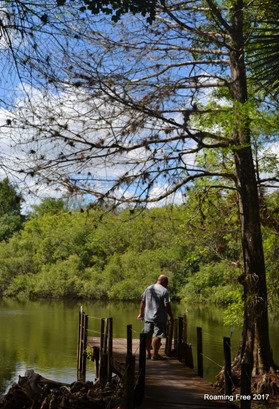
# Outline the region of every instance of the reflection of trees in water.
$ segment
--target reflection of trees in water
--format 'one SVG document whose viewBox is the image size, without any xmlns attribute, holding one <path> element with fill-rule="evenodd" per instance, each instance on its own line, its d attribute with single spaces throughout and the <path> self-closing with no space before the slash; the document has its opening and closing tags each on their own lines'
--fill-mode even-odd
<svg viewBox="0 0 279 409">
<path fill-rule="evenodd" d="M 81 303 L 73 301 L 40 301 L 21 303 L 10 300 L 0 304 L 0 325 L 2 329 L 0 336 L 0 348 L 1 352 L 0 365 L 0 390 L 3 394 L 6 382 L 17 379 L 19 372 L 22 376 L 27 368 L 33 368 L 43 376 L 57 380 L 65 381 L 67 376 L 71 378 L 70 381 L 74 381 L 76 374 L 76 350 L 78 314 Z M 229 336 L 229 328 L 222 325 L 222 309 L 212 306 L 191 306 L 173 302 L 173 309 L 175 317 L 182 316 L 187 310 L 188 328 L 188 341 L 193 344 L 194 359 L 195 361 L 196 335 L 196 327 L 200 326 L 203 330 L 204 355 L 222 366 L 223 358 L 223 347 L 222 342 L 224 336 Z M 126 337 L 127 325 L 132 324 L 134 338 L 138 338 L 143 326 L 137 319 L 139 304 L 135 302 L 87 302 L 82 303 L 83 310 L 89 315 L 89 336 L 98 336 L 100 329 L 100 318 L 113 317 L 113 331 L 115 337 Z M 204 377 L 212 381 L 220 368 L 208 359 L 204 358 Z M 274 356 L 279 354 L 279 335 L 275 330 L 277 323 L 271 321 L 270 330 L 271 341 L 274 351 Z M 240 330 L 235 329 L 232 338 L 232 348 L 236 349 L 240 338 Z M 94 368 L 89 366 L 93 373 Z"/>
</svg>

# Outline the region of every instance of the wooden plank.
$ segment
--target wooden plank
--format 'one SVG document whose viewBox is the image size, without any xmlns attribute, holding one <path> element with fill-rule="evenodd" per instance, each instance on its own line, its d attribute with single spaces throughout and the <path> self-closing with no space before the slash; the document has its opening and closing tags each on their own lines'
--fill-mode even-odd
<svg viewBox="0 0 279 409">
<path fill-rule="evenodd" d="M 176 359 L 168 359 L 164 361 L 153 361 L 147 360 L 146 371 L 145 398 L 139 409 L 153 409 L 166 408 L 181 409 L 186 407 L 192 409 L 210 409 L 217 408 L 221 409 L 225 408 L 228 409 L 231 405 L 223 399 L 215 400 L 212 397 L 220 395 L 216 389 L 201 377 L 197 376 L 193 370 L 186 367 Z"/>
<path fill-rule="evenodd" d="M 231 404 L 222 399 L 216 400 L 212 399 L 207 399 L 206 395 L 212 397 L 220 395 L 216 389 L 208 382 L 204 379 L 200 377 L 191 369 L 187 367 L 175 358 L 168 358 L 165 360 L 146 360 L 145 376 L 145 397 L 138 409 L 185 409 L 185 407 L 192 409 L 227 409 L 231 407 Z M 127 340 L 119 338 L 113 340 L 113 357 L 120 365 L 124 364 L 127 351 Z M 139 347 L 139 340 L 135 339 L 132 343 L 132 350 L 138 361 Z M 99 345 L 101 339 L 97 338 L 88 338 L 88 345 L 93 347 Z M 163 355 L 166 340 L 162 340 L 161 352 Z"/>
<path fill-rule="evenodd" d="M 119 359 L 123 358 L 123 362 L 125 362 L 126 357 L 127 353 L 127 339 L 125 338 L 113 338 L 112 342 L 113 344 L 112 348 L 112 352 L 113 356 L 119 358 Z M 98 337 L 88 337 L 87 339 L 87 343 L 88 347 L 93 348 L 93 346 L 99 346 L 100 348 L 100 338 Z M 140 343 L 139 339 L 133 339 L 132 342 L 132 353 L 136 355 L 140 354 L 139 353 L 139 343 Z"/>
</svg>

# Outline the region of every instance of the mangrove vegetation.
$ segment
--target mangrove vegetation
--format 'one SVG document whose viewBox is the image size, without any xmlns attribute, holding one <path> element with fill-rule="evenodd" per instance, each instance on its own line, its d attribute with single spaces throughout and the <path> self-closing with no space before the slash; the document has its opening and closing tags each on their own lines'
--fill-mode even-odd
<svg viewBox="0 0 279 409">
<path fill-rule="evenodd" d="M 208 302 L 227 306 L 231 317 L 238 314 L 242 300 L 241 293 L 242 288 L 238 281 L 241 273 L 241 248 L 238 217 L 235 203 L 237 199 L 234 193 L 223 194 L 204 190 L 197 186 L 190 191 L 184 205 L 171 205 L 154 208 L 126 208 L 110 211 L 98 205 L 90 205 L 74 208 L 62 200 L 46 199 L 34 207 L 19 231 L 15 229 L 14 234 L 7 240 L 2 240 L 0 244 L 0 280 L 2 297 L 16 297 L 20 299 L 51 298 L 67 298 L 129 300 L 139 299 L 143 287 L 153 282 L 160 273 L 170 276 L 172 297 L 194 303 Z M 279 208 L 279 194 L 275 192 L 266 195 L 262 208 L 262 219 L 263 239 L 267 269 L 268 290 L 270 306 L 275 308 L 279 301 L 278 270 L 279 226 L 276 218 Z"/>
</svg>

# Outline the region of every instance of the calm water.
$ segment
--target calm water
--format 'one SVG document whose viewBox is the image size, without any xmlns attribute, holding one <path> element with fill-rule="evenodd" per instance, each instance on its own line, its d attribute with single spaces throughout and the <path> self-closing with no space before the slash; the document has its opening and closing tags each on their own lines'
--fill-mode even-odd
<svg viewBox="0 0 279 409">
<path fill-rule="evenodd" d="M 81 304 L 85 313 L 89 315 L 89 335 L 98 337 L 100 330 L 100 318 L 113 317 L 113 325 L 114 337 L 126 337 L 126 325 L 132 324 L 134 338 L 138 338 L 143 324 L 135 320 L 139 309 L 138 304 L 128 303 L 74 302 L 41 301 L 20 303 L 13 301 L 0 301 L 0 323 L 1 327 L 0 340 L 0 393 L 4 393 L 7 388 L 30 368 L 44 376 L 51 379 L 70 383 L 76 380 L 76 359 L 78 314 Z M 187 310 L 188 324 L 188 342 L 192 343 L 195 362 L 196 352 L 196 327 L 201 326 L 203 331 L 204 377 L 212 381 L 222 365 L 223 359 L 223 347 L 222 340 L 224 336 L 230 336 L 230 329 L 222 325 L 222 311 L 218 309 L 209 307 L 195 307 L 183 306 L 179 304 L 173 307 L 176 316 L 183 315 Z M 271 322 L 270 327 L 271 340 L 275 361 L 279 363 L 279 334 L 276 330 L 276 322 Z M 240 330 L 235 330 L 231 338 L 232 346 L 232 356 L 235 352 L 240 338 Z M 88 379 L 94 379 L 94 368 L 88 360 Z"/>
</svg>

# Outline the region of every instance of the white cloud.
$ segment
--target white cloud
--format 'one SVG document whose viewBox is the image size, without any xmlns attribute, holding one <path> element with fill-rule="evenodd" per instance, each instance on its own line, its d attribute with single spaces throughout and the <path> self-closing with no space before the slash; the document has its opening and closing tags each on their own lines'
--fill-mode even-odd
<svg viewBox="0 0 279 409">
<path fill-rule="evenodd" d="M 137 122 L 132 123 L 136 118 L 128 116 L 122 108 L 116 104 L 108 105 L 105 100 L 99 97 L 95 98 L 80 89 L 65 88 L 63 92 L 45 95 L 44 91 L 26 86 L 31 99 L 31 106 L 27 99 L 23 97 L 22 88 L 19 86 L 19 96 L 12 111 L 0 109 L 0 123 L 1 159 L 4 169 L 8 170 L 11 180 L 15 181 L 26 194 L 27 203 L 37 203 L 42 197 L 60 197 L 68 193 L 66 185 L 63 180 L 70 176 L 74 179 L 82 178 L 93 186 L 95 191 L 103 193 L 112 186 L 115 181 L 127 173 L 132 176 L 145 171 L 141 164 L 145 161 L 151 166 L 153 159 L 149 150 L 143 147 L 110 156 L 107 151 L 94 148 L 94 144 L 106 144 L 106 141 L 118 143 L 121 137 L 128 146 L 149 136 L 147 132 L 133 127 Z M 161 203 L 183 203 L 183 194 L 178 192 L 156 204 L 155 199 L 163 196 L 170 186 L 160 176 L 150 189 L 149 198 L 155 201 L 149 206 L 156 206 Z M 196 159 L 196 155 L 190 152 L 195 146 L 190 138 L 184 142 L 183 149 L 187 152 L 183 158 L 189 167 L 194 166 Z M 113 192 L 118 198 L 123 197 L 130 199 L 135 195 L 136 184 L 125 187 L 120 186 Z M 32 177 L 16 171 L 24 167 L 25 171 L 30 170 L 36 164 L 46 166 L 51 160 L 53 165 L 48 170 L 39 172 L 37 176 Z M 145 121 L 146 128 L 157 134 L 161 132 L 165 124 L 159 121 L 153 123 L 150 119 Z M 55 165 L 55 160 L 59 154 L 74 158 L 71 166 L 62 163 Z M 171 152 L 172 146 L 166 145 L 159 149 L 158 157 L 162 158 Z M 55 131 L 60 132 L 64 125 L 62 136 L 67 137 L 67 141 L 63 141 L 63 137 L 59 141 L 54 137 Z M 271 149 L 278 154 L 279 150 L 279 144 L 273 144 Z M 175 121 L 181 121 L 181 114 L 176 112 Z M 12 126 L 7 125 L 7 119 L 13 119 Z M 182 147 L 177 144 L 177 150 Z M 72 140 L 73 146 L 68 142 Z M 34 154 L 29 153 L 34 150 Z M 79 150 L 80 154 L 75 153 Z"/>
<path fill-rule="evenodd" d="M 149 152 L 142 147 L 124 153 L 111 156 L 106 154 L 102 157 L 98 156 L 99 150 L 90 149 L 90 144 L 98 143 L 102 140 L 112 142 L 116 135 L 129 125 L 129 118 L 115 106 L 108 107 L 103 101 L 97 98 L 88 102 L 90 96 L 83 92 L 75 93 L 68 88 L 67 92 L 46 97 L 40 90 L 31 88 L 27 91 L 32 97 L 30 106 L 26 98 L 18 98 L 15 111 L 1 110 L 0 115 L 2 157 L 4 168 L 9 172 L 11 179 L 20 185 L 36 203 L 39 198 L 48 196 L 55 197 L 67 194 L 67 189 L 61 184 L 59 188 L 59 178 L 66 178 L 70 173 L 74 179 L 91 173 L 95 180 L 95 189 L 103 193 L 120 177 L 127 172 L 131 175 L 135 175 L 139 171 L 142 161 L 148 159 Z M 42 164 L 52 160 L 53 168 L 45 177 L 52 181 L 48 185 L 43 177 L 32 177 L 16 172 L 23 168 L 26 172 L 34 166 L 36 161 Z M 75 161 L 64 170 L 62 165 L 55 168 L 54 161 L 60 153 L 76 159 L 80 158 L 80 162 Z M 61 127 L 66 126 L 61 133 L 70 139 L 74 139 L 73 146 L 63 142 L 63 137 L 58 144 L 50 135 L 61 131 Z M 89 155 L 96 156 L 92 159 L 82 160 L 81 155 L 76 155 L 76 148 L 80 150 L 87 150 Z M 134 192 L 128 188 L 125 192 L 125 197 L 131 197 Z M 120 187 L 117 194 L 119 198 L 124 195 L 124 190 Z M 133 137 L 127 136 L 132 144 Z M 35 151 L 33 155 L 29 155 L 31 151 Z M 38 160 L 42 156 L 45 160 Z M 100 113 L 103 119 L 98 118 Z M 7 120 L 13 123 L 8 125 Z M 57 184 L 53 181 L 57 178 Z"/>
</svg>

